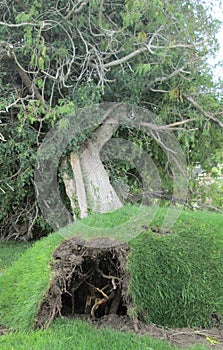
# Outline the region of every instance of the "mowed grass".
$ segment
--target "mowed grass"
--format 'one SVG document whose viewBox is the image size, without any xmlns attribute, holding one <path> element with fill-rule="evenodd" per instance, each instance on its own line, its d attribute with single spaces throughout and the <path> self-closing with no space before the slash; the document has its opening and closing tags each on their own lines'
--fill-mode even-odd
<svg viewBox="0 0 223 350">
<path fill-rule="evenodd" d="M 39 330 L 35 331 L 10 333 L 0 337 L 0 349 L 3 350 L 55 350 L 107 350 L 177 350 L 178 348 L 160 340 L 156 340 L 150 337 L 137 335 L 133 333 L 126 333 L 115 331 L 111 329 L 101 329 L 97 330 L 85 322 L 81 321 L 66 319 L 57 319 L 48 330 Z M 207 350 L 207 347 L 197 345 L 189 348 L 184 348 L 187 350 Z"/>
<path fill-rule="evenodd" d="M 177 221 L 167 234 L 153 234 L 143 233 L 131 242 L 132 253 L 129 260 L 129 268 L 132 277 L 130 289 L 137 306 L 136 310 L 143 313 L 147 321 L 169 327 L 208 327 L 212 325 L 211 314 L 215 311 L 223 316 L 223 215 L 206 212 L 184 210 Z M 165 211 L 161 209 L 151 225 L 160 227 L 166 214 Z"/>
<path fill-rule="evenodd" d="M 0 276 L 0 319 L 3 324 L 12 329 L 21 329 L 25 330 L 30 329 L 33 325 L 42 300 L 50 284 L 53 274 L 50 263 L 53 260 L 52 255 L 54 251 L 64 238 L 62 236 L 55 233 L 36 242 L 31 248 L 27 249 L 24 253 L 12 266 L 8 268 L 6 272 Z"/>
<path fill-rule="evenodd" d="M 11 266 L 25 251 L 27 248 L 31 247 L 31 243 L 27 242 L 23 242 L 7 241 L 9 242 L 4 241 L 0 241 L 0 273 L 4 271 L 7 267 Z"/>
<path fill-rule="evenodd" d="M 166 236 L 157 236 L 150 231 L 149 227 L 160 227 L 166 214 L 166 209 L 160 208 L 151 223 L 145 208 L 127 206 L 115 212 L 104 214 L 95 214 L 82 221 L 69 225 L 65 228 L 38 241 L 29 250 L 24 243 L 18 244 L 1 242 L 0 249 L 1 265 L 5 271 L 0 278 L 0 324 L 17 331 L 0 337 L 0 349 L 39 349 L 43 350 L 76 349 L 137 349 L 162 350 L 177 349 L 166 343 L 145 337 L 108 330 L 96 330 L 83 322 L 68 320 L 56 320 L 50 329 L 34 331 L 32 330 L 40 304 L 47 291 L 54 274 L 50 267 L 53 252 L 63 240 L 72 236 L 85 233 L 84 237 L 88 238 L 103 235 L 108 236 L 115 231 L 109 228 L 114 228 L 119 234 L 114 237 L 120 239 L 124 236 L 124 242 L 129 236 L 124 234 L 126 229 L 131 229 L 130 236 L 133 235 L 133 239 L 130 243 L 133 252 L 128 265 L 135 278 L 135 284 L 130 287 L 137 305 L 133 312 L 145 310 L 147 314 L 147 320 L 152 322 L 155 314 L 149 313 L 148 304 L 152 302 L 156 304 L 156 297 L 161 308 L 165 305 L 165 310 L 171 309 L 174 313 L 172 305 L 168 306 L 174 296 L 173 291 L 177 292 L 177 296 L 181 301 L 181 307 L 193 308 L 201 299 L 201 305 L 205 307 L 206 297 L 200 286 L 206 285 L 209 293 L 208 297 L 212 297 L 212 292 L 219 294 L 219 287 L 222 291 L 222 253 L 223 215 L 204 212 L 193 212 L 185 210 Z M 147 223 L 148 218 L 149 228 L 137 236 L 133 234 L 134 227 L 139 228 Z M 163 294 L 164 288 L 169 294 L 169 300 Z M 207 349 L 204 347 L 197 346 L 192 349 L 200 350 Z M 152 291 L 152 299 L 148 299 L 148 290 Z M 198 282 L 194 288 L 192 283 L 197 277 Z M 155 282 L 150 286 L 151 276 Z M 156 269 L 151 269 L 151 261 Z M 222 299 L 218 306 L 222 309 Z M 203 253 L 201 243 L 204 242 Z M 213 269 L 217 266 L 217 274 Z M 165 317 L 164 313 L 157 317 Z M 211 283 L 218 278 L 217 283 Z M 185 285 L 179 285 L 182 280 Z M 177 276 L 179 283 L 175 283 Z M 175 288 L 181 288 L 178 292 Z M 214 307 L 215 303 L 209 304 Z M 198 295 L 200 291 L 202 298 Z M 201 270 L 197 268 L 201 265 Z M 171 271 L 175 271 L 175 276 Z M 157 288 L 153 288 L 156 284 Z"/>
</svg>

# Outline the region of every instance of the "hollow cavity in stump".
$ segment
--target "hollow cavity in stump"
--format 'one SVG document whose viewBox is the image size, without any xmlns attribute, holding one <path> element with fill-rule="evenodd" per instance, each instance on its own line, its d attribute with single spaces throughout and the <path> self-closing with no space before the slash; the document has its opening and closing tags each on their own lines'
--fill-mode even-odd
<svg viewBox="0 0 223 350">
<path fill-rule="evenodd" d="M 53 255 L 55 260 L 52 266 L 55 272 L 55 277 L 52 282 L 47 294 L 40 308 L 37 325 L 47 327 L 56 316 L 74 317 L 78 315 L 85 315 L 95 320 L 105 315 L 111 314 L 124 315 L 127 313 L 128 305 L 127 290 L 129 282 L 129 277 L 126 271 L 126 258 L 129 252 L 128 246 L 117 241 L 117 245 L 112 241 L 108 239 L 102 239 L 86 241 L 76 237 L 63 242 Z"/>
</svg>

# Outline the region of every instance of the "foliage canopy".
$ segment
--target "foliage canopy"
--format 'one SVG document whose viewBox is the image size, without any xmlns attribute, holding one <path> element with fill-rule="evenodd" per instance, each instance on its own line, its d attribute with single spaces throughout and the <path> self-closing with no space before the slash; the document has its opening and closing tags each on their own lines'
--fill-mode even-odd
<svg viewBox="0 0 223 350">
<path fill-rule="evenodd" d="M 210 168 L 217 163 L 209 154 L 222 149 L 222 130 L 221 97 L 212 80 L 212 75 L 206 61 L 208 55 L 216 51 L 217 45 L 214 36 L 219 27 L 219 23 L 213 20 L 202 1 L 180 0 L 155 1 L 139 0 L 126 0 L 107 2 L 100 0 L 61 1 L 56 3 L 52 1 L 42 1 L 18 0 L 1 4 L 0 37 L 0 91 L 1 141 L 0 160 L 2 177 L 0 185 L 1 207 L 1 237 L 17 238 L 23 236 L 29 239 L 50 231 L 42 218 L 35 199 L 33 179 L 33 169 L 37 150 L 48 130 L 63 117 L 82 107 L 93 103 L 121 101 L 145 107 L 161 117 L 164 124 L 171 125 L 175 129 L 189 163 L 200 161 Z M 134 130 L 126 130 L 118 129 L 118 135 L 131 138 L 137 144 L 142 144 L 155 160 L 160 171 L 166 180 L 172 176 L 168 168 L 168 161 L 156 143 Z M 113 178 L 122 177 L 126 166 L 120 163 L 113 166 Z M 83 142 L 89 135 L 82 134 L 79 141 Z"/>
</svg>

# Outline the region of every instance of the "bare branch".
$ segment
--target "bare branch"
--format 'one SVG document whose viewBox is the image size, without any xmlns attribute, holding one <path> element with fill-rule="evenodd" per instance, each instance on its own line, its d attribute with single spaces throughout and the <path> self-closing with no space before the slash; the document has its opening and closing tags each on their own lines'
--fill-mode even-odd
<svg viewBox="0 0 223 350">
<path fill-rule="evenodd" d="M 199 46 L 205 43 L 201 42 L 196 42 L 198 43 L 190 44 L 185 44 L 181 43 L 172 45 L 166 45 L 168 46 L 163 45 L 159 46 L 153 45 L 149 46 L 154 49 L 167 49 L 184 48 L 194 48 Z"/>
<path fill-rule="evenodd" d="M 181 68 L 174 70 L 171 74 L 161 77 L 156 78 L 147 85 L 146 90 L 150 89 L 151 91 L 158 92 L 169 92 L 164 90 L 159 90 L 153 89 L 150 87 L 157 83 L 161 83 L 166 81 L 181 73 L 185 74 L 189 74 L 192 72 L 188 71 L 185 71 L 183 66 Z"/>
<path fill-rule="evenodd" d="M 141 126 L 149 127 L 150 129 L 155 131 L 170 130 L 177 127 L 177 126 L 187 124 L 195 120 L 195 118 L 191 118 L 193 119 L 188 119 L 177 122 L 171 123 L 172 124 L 162 125 L 158 125 L 150 123 L 144 122 L 139 123 L 140 127 Z"/>
<path fill-rule="evenodd" d="M 5 44 L 6 58 L 8 55 L 8 59 L 10 59 L 14 61 L 16 68 L 16 69 L 20 76 L 24 84 L 28 90 L 36 99 L 41 101 L 44 102 L 44 99 L 39 92 L 37 88 L 33 82 L 30 78 L 27 73 L 33 74 L 35 73 L 36 74 L 38 72 L 30 72 L 24 69 L 18 61 L 17 57 L 16 57 L 15 53 L 11 47 L 6 43 L 3 44 Z"/>
<path fill-rule="evenodd" d="M 103 27 L 102 22 L 103 10 L 104 0 L 101 0 L 100 3 L 99 9 L 98 20 L 99 26 L 102 32 L 102 33 L 106 34 L 106 35 L 111 37 L 115 35 L 114 34 L 122 32 L 121 31 L 121 29 L 116 31 L 112 30 L 108 30 Z"/>
<path fill-rule="evenodd" d="M 2 134 L 0 132 L 0 140 L 6 142 L 6 140 Z"/>
<path fill-rule="evenodd" d="M 125 56 L 121 58 L 110 62 L 104 65 L 105 68 L 110 68 L 115 66 L 120 65 L 128 61 L 134 57 L 148 50 L 148 47 L 143 47 L 141 48 L 136 50 Z"/>
<path fill-rule="evenodd" d="M 78 2 L 68 14 L 69 15 L 65 16 L 65 19 L 68 19 L 71 15 L 75 13 L 76 14 L 80 13 L 84 6 L 88 4 L 87 3 L 90 1 L 88 0 L 82 0 L 78 1 Z"/>
<path fill-rule="evenodd" d="M 16 0 L 16 1 L 22 10 L 25 11 L 26 9 L 26 7 L 22 0 Z"/>
<path fill-rule="evenodd" d="M 16 106 L 20 101 L 23 105 L 24 107 L 24 101 L 30 100 L 28 99 L 32 97 L 32 95 L 29 95 L 23 98 L 18 98 L 13 102 L 10 104 L 4 107 L 6 109 L 4 110 L 0 110 L 0 113 L 4 113 L 8 112 L 11 107 Z"/>
<path fill-rule="evenodd" d="M 183 94 L 183 97 L 189 102 L 199 111 L 208 119 L 210 119 L 216 123 L 222 128 L 223 128 L 223 122 L 216 117 L 216 116 L 209 112 L 206 112 L 201 106 L 201 105 L 197 104 L 199 103 L 195 101 L 191 96 L 186 96 L 188 95 Z"/>
<path fill-rule="evenodd" d="M 35 99 L 40 100 L 38 101 L 44 102 L 44 98 L 43 97 L 39 92 L 37 88 L 30 78 L 29 77 L 27 73 L 21 68 L 21 66 L 16 65 L 16 69 L 20 76 L 23 82 L 29 91 L 29 92 L 34 94 Z"/>
<path fill-rule="evenodd" d="M 15 27 L 31 26 L 40 26 L 43 24 L 40 22 L 25 22 L 16 24 L 14 23 L 9 23 L 0 21 L 0 25 L 8 27 L 12 27 L 13 29 L 13 27 L 17 28 Z"/>
<path fill-rule="evenodd" d="M 104 65 L 105 68 L 109 68 L 114 66 L 121 65 L 121 64 L 126 62 L 138 55 L 144 52 L 148 51 L 152 54 L 155 54 L 153 50 L 152 52 L 152 49 L 173 49 L 181 47 L 182 48 L 194 48 L 195 45 L 193 44 L 179 44 L 167 46 L 160 46 L 152 45 L 149 41 L 149 44 L 132 52 L 129 54 L 121 58 L 110 62 Z M 185 72 L 188 74 L 191 72 Z M 197 43 L 200 44 L 202 43 Z"/>
</svg>

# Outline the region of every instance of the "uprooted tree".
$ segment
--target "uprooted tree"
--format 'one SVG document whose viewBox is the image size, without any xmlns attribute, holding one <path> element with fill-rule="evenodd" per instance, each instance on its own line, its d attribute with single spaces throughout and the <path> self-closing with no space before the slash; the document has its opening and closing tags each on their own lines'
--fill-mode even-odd
<svg viewBox="0 0 223 350">
<path fill-rule="evenodd" d="M 175 126 L 185 124 L 188 120 L 173 123 L 166 126 L 160 124 L 159 119 L 148 110 L 121 103 L 107 103 L 93 105 L 63 119 L 48 133 L 38 151 L 34 180 L 37 194 L 38 203 L 47 222 L 56 230 L 77 218 L 85 218 L 89 212 L 98 212 L 102 213 L 115 210 L 123 206 L 123 201 L 129 198 L 133 202 L 133 195 L 127 182 L 121 181 L 124 177 L 118 180 L 117 176 L 114 182 L 109 172 L 105 167 L 109 162 L 122 161 L 131 169 L 132 173 L 127 175 L 133 175 L 133 169 L 139 184 L 135 184 L 138 196 L 137 200 L 144 204 L 152 204 L 154 198 L 158 199 L 162 195 L 161 180 L 156 166 L 152 159 L 139 145 L 119 137 L 111 139 L 114 132 L 120 125 L 129 128 L 135 127 L 141 132 L 151 135 L 164 150 L 173 175 L 173 182 L 172 187 L 173 191 L 172 200 L 184 203 L 187 192 L 187 171 L 185 158 L 177 139 L 171 132 Z M 61 195 L 59 189 L 57 172 L 59 161 L 60 163 L 61 179 L 69 202 L 70 214 L 60 199 Z M 76 153 L 69 149 L 70 142 L 78 137 L 80 131 L 89 135 Z M 68 148 L 68 153 L 63 151 Z"/>
<path fill-rule="evenodd" d="M 20 0 L 1 4 L 1 19 L 0 24 L 1 46 L 0 50 L 1 64 L 1 96 L 0 100 L 2 121 L 0 161 L 2 170 L 0 187 L 1 203 L 5 203 L 1 210 L 1 237 L 30 239 L 41 230 L 41 234 L 49 230 L 40 213 L 35 196 L 33 174 L 37 150 L 46 134 L 56 122 L 63 124 L 63 116 L 76 112 L 81 108 L 97 103 L 122 102 L 143 107 L 162 118 L 161 129 L 166 127 L 175 131 L 190 164 L 195 160 L 206 162 L 208 167 L 214 161 L 206 154 L 221 148 L 223 123 L 218 90 L 213 90 L 214 86 L 209 68 L 206 62 L 207 55 L 213 53 L 217 46 L 214 36 L 219 24 L 211 18 L 201 1 L 152 1 L 118 1 L 106 2 L 102 0 L 88 1 L 84 0 L 54 3 L 50 0 L 47 4 L 40 1 L 32 3 L 28 0 Z M 108 204 L 112 198 L 114 208 L 123 205 L 114 185 L 115 181 L 123 183 L 138 190 L 134 178 L 138 175 L 131 165 L 120 162 L 114 164 L 104 163 L 99 156 L 101 149 L 114 134 L 120 138 L 129 138 L 138 146 L 143 145 L 144 149 L 157 163 L 158 170 L 164 175 L 164 186 L 171 190 L 167 179 L 172 177 L 168 167 L 169 159 L 162 154 L 159 141 L 159 131 L 154 129 L 157 125 L 149 125 L 155 139 L 130 125 L 119 128 L 117 124 L 105 122 L 90 129 L 89 133 L 80 132 L 65 154 L 61 158 L 59 178 L 65 200 L 69 197 L 67 204 L 74 216 L 78 202 L 78 215 L 85 216 L 87 212 L 87 196 L 83 183 L 79 182 L 79 186 L 74 188 L 73 178 L 83 179 L 81 172 L 89 179 L 93 174 L 91 170 L 97 163 L 99 177 L 91 180 L 100 190 L 100 203 Z M 88 191 L 93 197 L 93 202 L 98 205 L 93 189 L 88 186 Z M 94 148 L 94 154 L 90 151 Z"/>
</svg>

